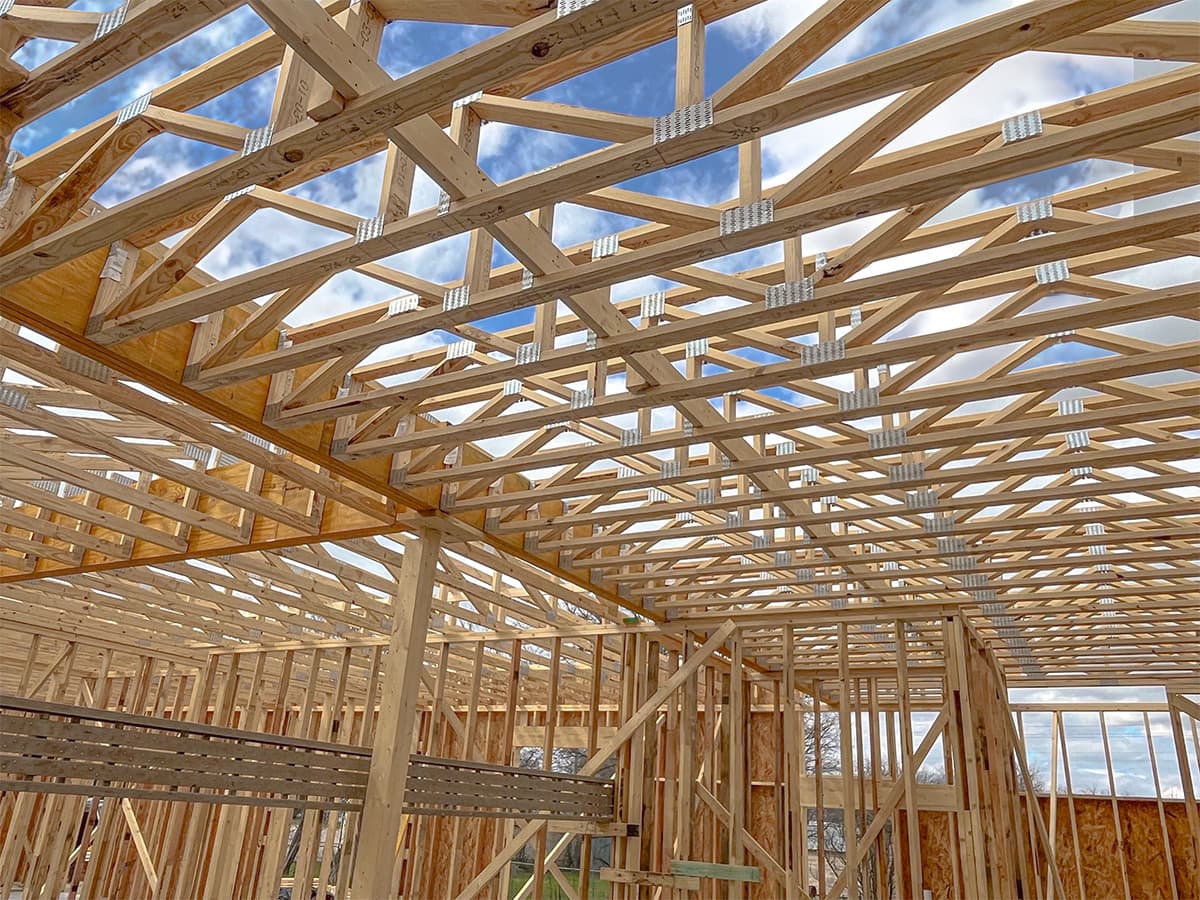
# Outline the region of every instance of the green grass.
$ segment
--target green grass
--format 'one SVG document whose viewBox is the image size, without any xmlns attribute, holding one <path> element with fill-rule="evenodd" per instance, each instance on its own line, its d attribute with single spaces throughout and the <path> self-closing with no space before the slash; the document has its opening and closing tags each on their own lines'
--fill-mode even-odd
<svg viewBox="0 0 1200 900">
<path fill-rule="evenodd" d="M 508 897 L 513 898 L 533 873 L 533 867 L 528 864 L 513 863 L 511 870 Z M 610 886 L 597 877 L 598 869 L 593 868 L 591 875 L 587 900 L 610 900 Z M 544 878 L 543 900 L 568 900 L 568 896 L 562 889 L 559 883 L 551 874 L 547 873 Z M 572 869 L 562 869 L 563 874 L 572 887 L 578 889 L 579 871 Z"/>
</svg>

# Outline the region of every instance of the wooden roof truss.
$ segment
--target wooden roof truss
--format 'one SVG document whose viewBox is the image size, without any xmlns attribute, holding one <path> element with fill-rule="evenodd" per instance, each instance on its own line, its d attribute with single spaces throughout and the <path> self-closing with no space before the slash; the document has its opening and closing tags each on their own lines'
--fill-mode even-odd
<svg viewBox="0 0 1200 900">
<path fill-rule="evenodd" d="M 797 655 L 835 667 L 834 622 L 855 621 L 855 664 L 885 661 L 870 623 L 963 609 L 1015 677 L 1033 683 L 1196 678 L 1198 298 L 1194 281 L 1138 284 L 1121 274 L 1145 265 L 1176 274 L 1197 250 L 1197 108 L 1197 23 L 1153 19 L 1154 0 L 1038 0 L 810 75 L 805 69 L 882 6 L 884 0 L 831 0 L 712 94 L 705 96 L 705 28 L 757 0 L 597 0 L 557 4 L 249 0 L 269 29 L 30 155 L 9 155 L 0 228 L 0 621 L 20 632 L 187 658 L 214 651 L 385 642 L 401 539 L 419 520 L 444 530 L 431 637 L 575 634 L 660 623 L 665 631 L 739 620 L 747 659 L 768 670 L 781 666 L 782 626 L 798 624 Z M 0 20 L 0 142 L 242 5 L 144 0 L 105 16 L 33 0 L 8 6 Z M 997 61 L 1035 51 L 1165 60 L 1149 77 L 898 150 L 888 147 Z M 664 42 L 676 48 L 675 112 L 635 116 L 531 99 L 540 92 Z M 204 271 L 203 260 L 264 209 L 343 234 L 324 247 L 222 279 Z M 485 122 L 591 138 L 599 149 L 499 183 L 477 165 Z M 489 38 L 396 79 L 377 60 L 387 22 L 420 19 L 500 26 Z M 159 134 L 204 142 L 228 154 L 106 209 L 92 195 Z M 880 109 L 786 182 L 763 185 L 762 139 L 807 133 L 826 116 L 885 99 Z M 737 148 L 737 196 L 710 206 L 650 194 L 634 179 Z M 365 218 L 297 194 L 295 187 L 384 152 L 378 214 Z M 965 204 L 975 191 L 1089 159 L 1124 164 L 1119 175 L 1010 204 Z M 232 88 L 274 70 L 275 98 L 253 130 L 192 111 Z M 396 296 L 321 319 L 293 319 L 307 299 L 347 272 L 387 286 Z M 461 278 L 437 284 L 393 264 L 396 253 L 466 234 Z M 616 213 L 631 225 L 567 247 L 551 237 L 558 204 Z M 66 50 L 28 72 L 10 54 L 40 37 L 69 42 Z M 816 253 L 810 234 L 877 216 L 849 245 Z M 412 206 L 416 168 L 442 191 L 436 207 Z M 777 262 L 742 269 L 722 259 L 766 247 Z M 630 297 L 627 283 L 651 277 L 663 290 Z M 413 337 L 436 346 L 398 354 L 391 345 Z M 922 324 L 952 312 L 960 326 Z"/>
</svg>

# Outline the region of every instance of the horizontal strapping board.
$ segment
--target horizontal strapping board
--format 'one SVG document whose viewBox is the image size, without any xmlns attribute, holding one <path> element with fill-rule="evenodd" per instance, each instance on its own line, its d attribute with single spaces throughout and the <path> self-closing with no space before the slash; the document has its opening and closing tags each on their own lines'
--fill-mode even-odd
<svg viewBox="0 0 1200 900">
<path fill-rule="evenodd" d="M 222 793 L 206 793 L 188 790 L 161 790 L 109 785 L 16 780 L 0 779 L 0 794 L 6 791 L 94 797 L 127 798 L 133 800 L 156 800 L 223 805 L 237 805 L 273 808 L 320 809 L 346 811 L 361 811 L 363 804 L 357 803 L 325 800 L 310 800 L 293 797 L 270 797 L 237 795 Z"/>
<path fill-rule="evenodd" d="M 15 775 L 160 785 L 191 789 L 231 790 L 287 796 L 315 796 L 341 800 L 361 799 L 365 792 L 365 788 L 312 783 L 305 780 L 303 767 L 295 769 L 297 780 L 287 780 L 255 777 L 233 773 L 226 774 L 162 769 L 148 769 L 137 766 L 79 762 L 70 758 L 41 758 L 1 756 L 0 767 L 6 775 Z"/>
<path fill-rule="evenodd" d="M 578 781 L 568 776 L 546 778 L 538 776 L 543 773 L 500 773 L 463 768 L 448 769 L 420 762 L 410 764 L 408 779 L 414 778 L 462 785 L 466 787 L 493 787 L 501 790 L 508 789 L 538 793 L 554 792 L 593 797 L 609 792 L 610 784 L 602 782 Z"/>
<path fill-rule="evenodd" d="M 314 741 L 292 743 L 263 733 L 220 728 L 197 729 L 192 723 L 0 697 L 0 708 L 18 709 L 34 715 L 0 714 L 0 768 L 6 776 L 26 776 L 0 782 L 0 790 L 269 806 L 287 806 L 310 809 L 361 809 L 371 762 L 361 749 Z M 609 821 L 613 813 L 613 786 L 609 780 L 471 761 L 412 756 L 403 809 L 415 814 Z"/>
<path fill-rule="evenodd" d="M 192 737 L 59 721 L 33 717 L 0 715 L 0 734 L 33 736 L 74 741 L 101 743 L 116 743 L 122 746 L 178 753 L 200 753 L 211 758 L 223 757 L 296 765 L 297 755 L 295 750 L 249 742 L 255 740 L 255 733 L 245 732 L 247 739 L 240 742 L 200 740 Z M 308 753 L 305 757 L 308 768 L 329 768 L 340 772 L 365 773 L 369 771 L 370 758 L 322 753 Z"/>
<path fill-rule="evenodd" d="M 181 790 L 175 791 L 96 784 L 88 784 L 0 779 L 0 794 L 6 791 L 94 797 L 112 797 L 136 800 L 156 800 L 223 805 L 240 805 L 258 807 L 350 811 L 361 811 L 362 803 L 300 799 L 293 797 L 263 797 Z M 402 812 L 414 815 L 435 815 L 441 817 L 510 818 L 513 814 L 507 810 L 430 809 L 406 804 L 402 805 Z M 591 821 L 574 814 L 540 814 L 530 818 L 577 823 Z"/>
<path fill-rule="evenodd" d="M 371 752 L 369 748 L 215 726 L 160 717 L 145 716 L 27 699 L 0 693 L 0 709 L 100 722 L 132 727 L 241 741 L 251 741 L 261 744 L 370 758 Z"/>
<path fill-rule="evenodd" d="M 449 769 L 460 769 L 483 772 L 511 773 L 558 782 L 568 781 L 601 784 L 611 784 L 609 780 L 602 777 L 576 774 L 569 774 L 502 765 L 493 763 L 424 756 L 414 753 L 409 759 L 414 763 L 418 762 Z"/>
<path fill-rule="evenodd" d="M 585 817 L 611 818 L 613 807 L 612 784 L 587 780 L 577 780 L 569 776 L 543 777 L 552 773 L 475 771 L 464 768 L 450 769 L 421 762 L 411 764 L 407 780 L 405 799 L 407 803 L 474 808 L 503 809 L 527 813 L 572 814 Z"/>
<path fill-rule="evenodd" d="M 104 763 L 121 766 L 135 766 L 150 772 L 164 770 L 262 778 L 295 781 L 299 779 L 312 783 L 355 786 L 364 789 L 367 782 L 367 772 L 347 772 L 307 765 L 307 760 L 294 760 L 288 763 L 275 763 L 247 760 L 224 754 L 204 755 L 199 747 L 189 748 L 186 753 L 155 750 L 103 743 L 16 736 L 5 734 L 0 745 L 0 760 L 18 764 L 23 755 L 68 760 L 78 763 Z"/>
</svg>

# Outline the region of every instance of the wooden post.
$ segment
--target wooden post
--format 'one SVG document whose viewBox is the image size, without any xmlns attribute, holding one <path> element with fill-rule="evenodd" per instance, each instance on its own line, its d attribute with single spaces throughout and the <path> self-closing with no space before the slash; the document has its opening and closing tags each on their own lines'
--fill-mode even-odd
<svg viewBox="0 0 1200 900">
<path fill-rule="evenodd" d="M 746 820 L 747 792 L 745 774 L 746 750 L 744 741 L 746 708 L 743 695 L 743 660 L 741 635 L 734 636 L 730 674 L 729 701 L 729 785 L 728 808 L 730 812 L 729 851 L 728 863 L 741 866 L 744 854 L 742 833 Z M 738 882 L 728 882 L 727 895 L 730 900 L 736 900 L 742 896 L 742 885 Z"/>
<path fill-rule="evenodd" d="M 902 777 L 905 787 L 906 823 L 908 854 L 909 863 L 908 867 L 911 896 L 916 900 L 920 898 L 923 884 L 919 826 L 919 813 L 916 798 L 916 786 L 915 773 L 911 764 L 913 751 L 912 714 L 909 695 L 907 645 L 907 636 L 903 622 L 898 620 L 895 625 L 895 636 L 897 651 L 897 680 Z"/>
<path fill-rule="evenodd" d="M 1192 851 L 1197 862 L 1200 866 L 1200 812 L 1197 808 L 1198 804 L 1197 792 L 1194 786 L 1186 739 L 1182 724 L 1183 706 L 1189 704 L 1188 712 L 1193 715 L 1200 711 L 1184 697 L 1168 693 L 1168 713 L 1177 760 L 1184 803 L 1188 826 L 1192 841 Z"/>
<path fill-rule="evenodd" d="M 826 896 L 827 879 L 826 838 L 825 834 L 826 824 L 825 816 L 822 748 L 824 737 L 824 731 L 821 716 L 821 682 L 814 680 L 812 686 L 813 708 L 814 781 L 815 785 L 814 798 L 816 829 L 818 879 L 818 892 L 821 897 Z"/>
<path fill-rule="evenodd" d="M 393 626 L 381 687 L 379 714 L 360 830 L 359 847 L 352 878 L 353 897 L 382 898 L 393 896 L 392 874 L 397 840 L 400 834 L 402 807 L 424 650 L 424 640 L 432 602 L 433 581 L 442 533 L 429 527 L 418 527 L 416 539 L 408 542 L 393 601 Z"/>
<path fill-rule="evenodd" d="M 1100 731 L 1106 766 L 1106 770 L 1114 823 L 1114 831 L 1116 838 L 1117 855 L 1122 877 L 1123 892 L 1126 900 L 1130 900 L 1130 883 L 1125 859 L 1123 835 L 1109 739 L 1104 710 L 1099 710 L 1099 719 Z"/>
<path fill-rule="evenodd" d="M 477 738 L 478 722 L 478 711 L 485 651 L 485 642 L 479 642 L 475 644 L 471 682 L 467 703 L 467 722 L 464 736 L 458 756 L 464 759 L 478 758 L 474 750 Z M 464 868 L 462 844 L 463 817 L 454 817 L 453 827 L 450 844 L 450 853 L 445 895 L 451 898 L 456 891 Z"/>
<path fill-rule="evenodd" d="M 1070 768 L 1070 762 L 1064 722 L 1061 711 L 1054 713 L 1058 720 L 1058 732 L 1063 760 L 1063 769 L 1068 805 L 1068 810 L 1072 839 L 1072 848 L 1079 892 L 1080 900 L 1086 900 L 1086 894 L 1083 877 L 1083 861 L 1081 855 L 1079 833 L 1071 773 Z"/>
<path fill-rule="evenodd" d="M 784 666 L 781 688 L 785 774 L 784 778 L 786 805 L 785 814 L 788 825 L 785 831 L 790 851 L 789 864 L 791 870 L 787 885 L 787 899 L 792 900 L 801 893 L 808 895 L 807 831 L 806 810 L 801 807 L 800 782 L 804 769 L 804 752 L 803 737 L 799 735 L 798 714 L 795 702 L 795 630 L 789 625 L 784 628 Z"/>
<path fill-rule="evenodd" d="M 1151 724 L 1148 712 L 1143 711 L 1142 715 L 1151 773 L 1155 789 L 1155 796 L 1159 818 L 1162 839 L 1163 853 L 1167 866 L 1172 900 L 1178 900 L 1179 892 L 1171 850 L 1171 842 L 1163 799 Z"/>
<path fill-rule="evenodd" d="M 1057 804 L 1058 759 L 1058 732 L 1059 722 L 1057 714 L 1053 714 L 1051 725 L 1051 744 L 1049 796 L 1049 812 L 1048 831 L 1049 839 L 1047 867 L 1046 894 L 1048 900 L 1054 900 L 1054 885 L 1051 880 L 1051 870 L 1057 870 Z"/>
<path fill-rule="evenodd" d="M 840 753 L 843 800 L 842 810 L 843 820 L 846 886 L 848 898 L 858 900 L 859 888 L 857 873 L 858 858 L 857 843 L 857 815 L 855 804 L 851 717 L 852 709 L 850 691 L 848 629 L 846 623 L 838 623 L 839 672 L 838 704 Z"/>
<path fill-rule="evenodd" d="M 592 674 L 588 724 L 587 751 L 589 759 L 595 752 L 598 740 L 601 690 L 603 685 L 604 636 L 600 634 L 594 639 L 592 665 Z M 589 896 L 591 873 L 592 835 L 586 834 L 582 841 L 579 883 L 579 894 L 582 899 Z"/>
<path fill-rule="evenodd" d="M 552 643 L 552 648 L 546 706 L 544 734 L 542 752 L 542 771 L 547 772 L 552 771 L 554 748 L 554 739 L 557 715 L 560 685 L 562 638 L 555 638 Z M 545 875 L 546 868 L 544 859 L 547 847 L 547 828 L 543 827 L 536 836 L 533 881 L 533 900 L 543 900 Z"/>
<path fill-rule="evenodd" d="M 965 804 L 965 811 L 959 820 L 966 825 L 969 843 L 963 843 L 964 857 L 971 864 L 963 868 L 964 885 L 968 895 L 985 896 L 990 894 L 987 858 L 984 843 L 984 828 L 981 812 L 982 804 L 974 708 L 967 672 L 967 658 L 968 650 L 965 627 L 961 619 L 954 617 L 947 617 L 947 668 L 958 702 L 953 708 L 957 713 L 957 750 L 960 754 L 959 771 Z M 949 673 L 952 659 L 953 675 Z"/>
</svg>

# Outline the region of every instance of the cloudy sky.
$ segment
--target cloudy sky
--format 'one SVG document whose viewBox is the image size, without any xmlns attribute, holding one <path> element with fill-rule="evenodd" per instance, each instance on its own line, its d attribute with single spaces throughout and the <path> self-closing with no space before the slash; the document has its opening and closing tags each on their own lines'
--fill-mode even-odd
<svg viewBox="0 0 1200 900">
<path fill-rule="evenodd" d="M 891 145 L 894 150 L 1153 74 L 1169 65 L 1046 53 L 1027 53 L 996 64 Z M 265 29 L 263 22 L 246 6 L 20 131 L 14 147 L 29 154 Z M 535 98 L 646 116 L 668 113 L 673 107 L 674 46 L 668 42 L 543 92 Z M 1007 0 L 894 0 L 806 70 L 806 76 L 1017 4 Z M 705 89 L 711 93 L 820 4 L 815 0 L 772 0 L 708 27 Z M 341 239 L 343 235 L 270 211 L 260 211 L 205 259 L 202 266 L 217 276 L 233 275 Z M 598 147 L 594 141 L 488 123 L 483 130 L 480 164 L 495 181 L 504 181 Z M 96 199 L 105 205 L 118 202 L 221 157 L 226 151 L 171 136 L 160 136 L 147 145 L 101 189 Z M 888 102 L 889 97 L 764 139 L 763 152 L 766 184 L 784 182 Z M 474 43 L 497 29 L 397 22 L 386 28 L 380 61 L 393 76 L 404 74 Z M 737 194 L 737 152 L 727 151 L 640 178 L 628 187 L 705 205 L 728 200 Z M 938 218 L 945 219 L 1114 177 L 1129 167 L 1096 160 L 969 192 Z M 379 155 L 294 189 L 295 193 L 364 217 L 375 214 L 383 163 Z M 1108 724 L 1121 792 L 1153 794 L 1141 716 L 1113 715 Z M 395 290 L 350 272 L 332 279 L 292 316 L 297 325 L 394 296 Z M 193 111 L 254 129 L 266 123 L 276 78 L 274 70 Z M 1105 780 L 1097 716 L 1073 713 L 1066 718 L 1075 788 L 1098 785 Z M 466 237 L 462 236 L 388 258 L 389 264 L 431 281 L 449 282 L 462 276 Z M 559 205 L 554 237 L 562 247 L 635 225 L 634 220 L 569 205 Z M 895 335 L 931 332 L 970 323 L 996 301 L 984 301 L 919 314 Z M 1196 278 L 1200 271 L 1194 259 L 1113 274 L 1114 279 L 1151 287 Z M 1016 699 L 1163 699 L 1160 691 L 1112 689 L 1086 692 L 1018 692 Z M 1151 717 L 1164 788 L 1177 792 L 1178 776 L 1165 715 Z M 859 236 L 880 219 L 876 218 L 805 235 L 805 250 L 833 249 Z M 990 365 L 1013 348 L 1000 347 L 965 355 L 927 378 L 949 380 Z M 1196 323 L 1176 321 L 1120 329 L 1126 333 L 1167 341 L 1196 339 Z M 1032 714 L 1025 720 L 1033 764 L 1048 771 L 1049 718 Z M 711 267 L 734 271 L 778 260 L 778 247 L 769 247 L 710 262 Z M 1027 364 L 1080 360 L 1098 352 L 1064 341 Z M 37 40 L 23 48 L 16 59 L 30 69 L 66 46 Z M 1200 19 L 1200 0 L 1190 0 L 1157 10 L 1146 18 Z M 449 334 L 431 333 L 388 348 L 403 352 L 453 341 Z M 413 209 L 434 206 L 439 191 L 419 173 Z M 616 287 L 615 297 L 629 297 L 668 285 L 651 278 Z M 933 253 L 888 261 L 888 268 L 901 268 L 961 250 L 951 246 Z M 114 7 L 114 0 L 80 0 L 73 8 L 103 11 Z M 529 320 L 523 311 L 498 324 L 510 325 Z M 512 259 L 497 247 L 496 263 Z"/>
</svg>

